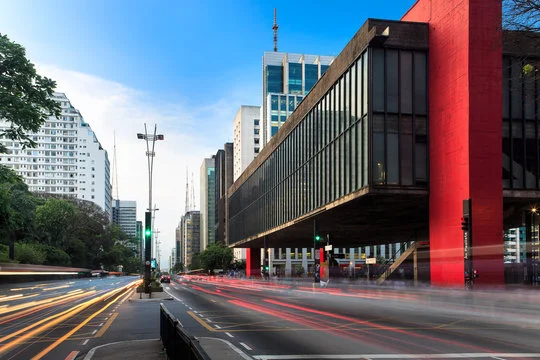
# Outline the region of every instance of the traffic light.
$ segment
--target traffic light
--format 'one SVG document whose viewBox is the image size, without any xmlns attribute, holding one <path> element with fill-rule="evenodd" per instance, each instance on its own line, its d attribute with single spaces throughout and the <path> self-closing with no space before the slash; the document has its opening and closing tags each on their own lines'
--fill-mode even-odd
<svg viewBox="0 0 540 360">
<path fill-rule="evenodd" d="M 320 235 L 315 235 L 315 240 L 316 242 L 320 242 L 321 238 Z"/>
<path fill-rule="evenodd" d="M 148 227 L 145 231 L 145 235 L 146 237 L 150 237 L 151 235 L 151 229 L 148 229 Z"/>
<path fill-rule="evenodd" d="M 467 217 L 462 217 L 461 220 L 461 229 L 464 231 L 469 231 L 470 229 L 470 219 Z"/>
<path fill-rule="evenodd" d="M 263 268 L 265 272 L 268 272 L 269 270 L 269 264 L 268 259 L 264 259 L 264 264 Z"/>
<path fill-rule="evenodd" d="M 475 279 L 479 277 L 479 274 L 477 269 L 473 269 L 473 277 L 471 278 Z"/>
</svg>

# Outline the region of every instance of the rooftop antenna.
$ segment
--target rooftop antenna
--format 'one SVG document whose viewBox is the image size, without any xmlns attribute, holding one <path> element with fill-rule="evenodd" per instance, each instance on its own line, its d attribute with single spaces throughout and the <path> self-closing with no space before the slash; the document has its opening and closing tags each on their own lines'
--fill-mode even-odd
<svg viewBox="0 0 540 360">
<path fill-rule="evenodd" d="M 274 52 L 277 52 L 277 34 L 279 26 L 277 24 L 277 10 L 278 9 L 274 8 L 274 23 L 272 28 L 274 33 Z"/>
<path fill-rule="evenodd" d="M 188 173 L 188 169 L 186 165 L 186 188 L 185 209 L 185 213 L 186 213 L 190 210 L 189 199 L 189 186 Z"/>
<path fill-rule="evenodd" d="M 118 199 L 119 199 L 118 188 L 118 177 L 117 164 L 116 143 L 115 131 L 113 132 L 114 140 L 114 145 L 113 149 L 114 153 L 113 154 L 113 181 L 112 179 L 113 185 L 112 183 L 113 189 L 113 198 Z"/>
<path fill-rule="evenodd" d="M 195 210 L 196 207 L 195 202 L 194 182 L 194 175 L 192 171 L 191 184 L 191 205 L 193 210 Z"/>
</svg>

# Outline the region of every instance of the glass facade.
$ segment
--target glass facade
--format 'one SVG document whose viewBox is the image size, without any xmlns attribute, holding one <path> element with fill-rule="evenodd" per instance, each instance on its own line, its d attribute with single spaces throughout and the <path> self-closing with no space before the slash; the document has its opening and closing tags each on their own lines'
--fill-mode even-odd
<svg viewBox="0 0 540 360">
<path fill-rule="evenodd" d="M 266 65 L 266 76 L 267 92 L 282 93 L 283 91 L 283 67 L 275 65 Z"/>
<path fill-rule="evenodd" d="M 376 49 L 368 48 L 344 73 L 318 101 L 297 125 L 254 172 L 232 195 L 229 200 L 230 244 L 286 223 L 368 185 L 427 186 L 428 173 L 427 144 L 427 61 L 426 52 Z"/>
<path fill-rule="evenodd" d="M 540 59 L 518 58 L 506 56 L 503 59 L 503 128 L 502 132 L 503 142 L 503 189 L 540 189 L 539 168 L 540 157 L 539 153 L 540 145 L 540 75 L 536 72 L 528 72 L 524 71 L 526 64 L 539 63 Z"/>
<path fill-rule="evenodd" d="M 289 69 L 289 74 L 288 85 L 290 94 L 302 94 L 302 78 L 303 80 L 302 71 L 302 63 L 288 63 Z"/>
<path fill-rule="evenodd" d="M 318 65 L 316 64 L 305 64 L 305 85 L 304 94 L 306 94 L 310 91 L 317 81 L 319 77 L 318 74 Z"/>
</svg>

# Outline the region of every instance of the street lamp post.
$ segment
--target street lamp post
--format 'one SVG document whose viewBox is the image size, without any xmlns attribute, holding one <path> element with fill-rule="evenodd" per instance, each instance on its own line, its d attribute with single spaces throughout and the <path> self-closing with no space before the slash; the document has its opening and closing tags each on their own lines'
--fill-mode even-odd
<svg viewBox="0 0 540 360">
<path fill-rule="evenodd" d="M 145 268 L 144 281 L 145 293 L 150 293 L 151 255 L 152 257 L 152 218 L 151 214 L 152 208 L 152 184 L 153 162 L 155 155 L 154 149 L 156 140 L 164 140 L 164 136 L 156 134 L 157 130 L 157 125 L 154 126 L 154 134 L 148 134 L 146 123 L 145 124 L 145 134 L 138 133 L 136 138 L 145 140 L 147 148 L 146 155 L 148 159 L 149 192 L 149 202 L 147 210 L 145 213 Z M 151 144 L 151 151 L 150 148 L 150 142 Z"/>
</svg>

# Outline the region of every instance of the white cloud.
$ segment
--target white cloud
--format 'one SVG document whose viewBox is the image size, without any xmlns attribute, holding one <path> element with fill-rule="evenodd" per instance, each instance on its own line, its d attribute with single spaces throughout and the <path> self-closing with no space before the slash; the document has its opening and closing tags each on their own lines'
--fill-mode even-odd
<svg viewBox="0 0 540 360">
<path fill-rule="evenodd" d="M 186 169 L 189 169 L 190 184 L 192 172 L 197 209 L 199 209 L 199 172 L 203 159 L 216 153 L 218 148 L 222 148 L 224 143 L 232 140 L 232 125 L 235 114 L 240 104 L 237 97 L 233 99 L 222 99 L 200 108 L 193 108 L 185 106 L 186 100 L 177 103 L 151 102 L 148 94 L 127 87 L 95 76 L 43 64 L 36 66 L 40 74 L 54 79 L 57 83 L 57 91 L 65 93 L 74 107 L 79 110 L 87 123 L 91 126 L 102 146 L 107 150 L 113 175 L 114 137 L 116 137 L 116 151 L 118 175 L 118 194 L 120 199 L 137 201 L 137 218 L 144 221 L 144 213 L 148 205 L 148 169 L 146 153 L 146 143 L 136 137 L 136 133 L 144 133 L 144 124 L 147 124 L 148 132 L 152 134 L 156 123 L 158 133 L 165 135 L 165 140 L 156 142 L 153 177 L 153 203 L 160 209 L 156 213 L 155 227 L 160 231 L 159 238 L 161 245 L 161 261 L 164 266 L 168 266 L 168 259 L 175 240 L 175 229 L 185 209 Z"/>
</svg>

